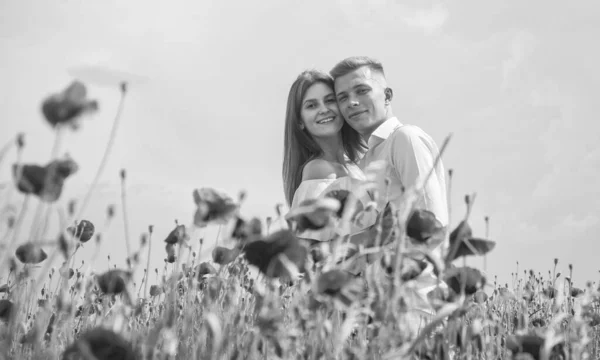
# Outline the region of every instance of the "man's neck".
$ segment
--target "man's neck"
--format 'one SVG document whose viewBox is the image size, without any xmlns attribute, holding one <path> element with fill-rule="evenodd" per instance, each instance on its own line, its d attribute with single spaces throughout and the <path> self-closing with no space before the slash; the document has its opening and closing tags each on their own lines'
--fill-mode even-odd
<svg viewBox="0 0 600 360">
<path fill-rule="evenodd" d="M 393 114 L 390 114 L 390 115 L 377 123 L 378 124 L 369 129 L 369 131 L 362 134 L 364 141 L 368 143 L 369 140 L 372 134 L 384 123 L 388 120 L 395 117 Z"/>
</svg>

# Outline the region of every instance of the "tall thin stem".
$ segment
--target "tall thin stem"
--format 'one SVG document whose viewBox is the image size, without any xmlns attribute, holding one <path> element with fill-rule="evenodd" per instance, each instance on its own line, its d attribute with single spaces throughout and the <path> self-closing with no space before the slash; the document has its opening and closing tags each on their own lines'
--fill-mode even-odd
<svg viewBox="0 0 600 360">
<path fill-rule="evenodd" d="M 129 225 L 127 213 L 126 198 L 126 173 L 124 169 L 121 172 L 121 196 L 123 212 L 125 237 L 127 253 L 127 258 L 130 259 L 131 255 L 131 251 L 129 231 Z M 126 263 L 131 264 L 129 261 Z"/>
<path fill-rule="evenodd" d="M 94 190 L 97 185 L 108 160 L 116 135 L 122 112 L 124 106 L 124 102 L 127 91 L 127 83 L 123 82 L 120 87 L 121 93 L 121 97 L 117 112 L 114 120 L 110 135 L 103 157 L 92 182 L 85 196 L 81 206 L 78 213 L 76 217 L 72 218 L 68 223 L 72 223 L 74 219 L 79 219 L 82 215 L 89 201 Z"/>
</svg>

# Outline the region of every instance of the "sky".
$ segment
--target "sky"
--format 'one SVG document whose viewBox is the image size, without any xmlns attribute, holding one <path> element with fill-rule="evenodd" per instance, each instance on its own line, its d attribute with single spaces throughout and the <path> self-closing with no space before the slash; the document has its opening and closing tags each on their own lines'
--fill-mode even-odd
<svg viewBox="0 0 600 360">
<path fill-rule="evenodd" d="M 140 75 L 145 81 L 131 84 L 109 161 L 83 217 L 94 222 L 104 235 L 95 266 L 102 270 L 110 254 L 112 263 L 122 267 L 126 253 L 119 171 L 127 169 L 127 209 L 130 237 L 135 244 L 151 223 L 154 227 L 152 267 L 163 267 L 164 239 L 177 221 L 189 225 L 194 211 L 192 190 L 202 187 L 218 188 L 235 198 L 240 190 L 247 191 L 242 216 L 275 216 L 275 204 L 284 202 L 281 174 L 285 109 L 289 88 L 300 72 L 311 67 L 329 71 L 337 61 L 352 55 L 368 55 L 381 60 L 394 93 L 393 108 L 401 122 L 422 127 L 440 145 L 447 135 L 454 134 L 442 160 L 446 169 L 454 169 L 451 195 L 453 228 L 465 213 L 464 194 L 478 193 L 470 222 L 476 236 L 485 237 L 485 215 L 490 217 L 490 238 L 498 244 L 485 263 L 489 281 L 511 282 L 511 273 L 529 268 L 546 274 L 558 257 L 558 270 L 566 274 L 568 263 L 573 264 L 575 286 L 599 278 L 597 260 L 600 207 L 600 127 L 596 114 L 600 74 L 594 67 L 600 62 L 600 47 L 594 46 L 600 33 L 600 6 L 594 1 L 578 1 L 566 6 L 560 1 L 520 1 L 488 2 L 472 1 L 310 0 L 220 1 L 63 1 L 0 0 L 0 146 L 12 140 L 17 132 L 25 133 L 27 145 L 22 159 L 27 163 L 47 163 L 55 136 L 39 110 L 42 99 L 63 89 L 73 80 L 68 70 L 78 66 L 96 65 Z M 118 88 L 87 82 L 88 96 L 99 101 L 99 112 L 83 119 L 80 130 L 66 133 L 59 154 L 69 153 L 81 168 L 68 180 L 58 205 L 65 206 L 70 199 L 81 199 L 92 181 L 106 147 L 120 95 Z M 10 184 L 0 191 L 0 205 L 20 206 L 23 197 L 15 193 L 7 166 L 16 160 L 13 149 L 0 170 L 0 183 Z M 219 231 L 215 226 L 193 233 L 206 238 L 204 257 L 208 256 Z M 77 262 L 90 259 L 97 249 L 89 243 L 77 254 Z M 107 205 L 117 205 L 117 214 L 109 226 L 103 227 Z M 483 259 L 469 259 L 468 264 L 483 269 Z M 51 217 L 53 226 L 59 226 L 56 212 Z"/>
</svg>

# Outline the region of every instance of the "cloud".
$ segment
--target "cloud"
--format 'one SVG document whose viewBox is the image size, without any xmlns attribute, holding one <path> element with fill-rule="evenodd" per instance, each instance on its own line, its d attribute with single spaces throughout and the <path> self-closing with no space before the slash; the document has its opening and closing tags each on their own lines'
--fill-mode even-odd
<svg viewBox="0 0 600 360">
<path fill-rule="evenodd" d="M 422 30 L 426 33 L 431 34 L 441 29 L 446 22 L 449 16 L 449 13 L 446 7 L 440 4 L 436 4 L 428 9 L 418 9 L 410 11 L 411 14 L 402 17 L 404 23 L 410 27 Z"/>
<path fill-rule="evenodd" d="M 535 36 L 529 32 L 521 30 L 514 35 L 510 44 L 509 55 L 503 62 L 502 66 L 503 80 L 502 87 L 505 88 L 508 86 L 513 74 L 515 74 L 533 51 L 535 44 Z"/>
</svg>

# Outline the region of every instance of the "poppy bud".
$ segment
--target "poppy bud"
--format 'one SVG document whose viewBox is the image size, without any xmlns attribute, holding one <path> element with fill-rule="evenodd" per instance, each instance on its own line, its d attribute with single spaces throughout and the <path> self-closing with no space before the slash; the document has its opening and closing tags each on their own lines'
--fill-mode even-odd
<svg viewBox="0 0 600 360">
<path fill-rule="evenodd" d="M 16 142 L 18 149 L 22 149 L 25 145 L 25 139 L 24 141 L 25 134 L 23 133 L 18 133 L 16 138 Z"/>
</svg>

